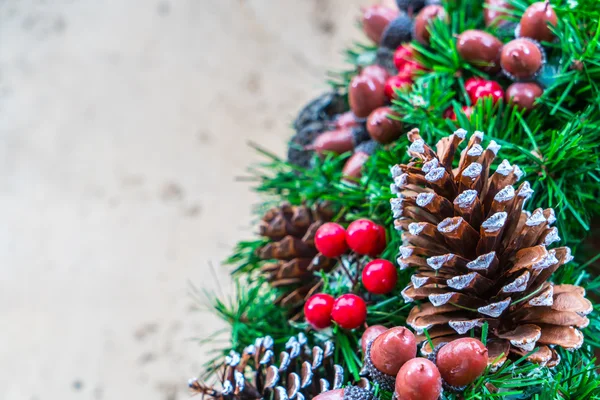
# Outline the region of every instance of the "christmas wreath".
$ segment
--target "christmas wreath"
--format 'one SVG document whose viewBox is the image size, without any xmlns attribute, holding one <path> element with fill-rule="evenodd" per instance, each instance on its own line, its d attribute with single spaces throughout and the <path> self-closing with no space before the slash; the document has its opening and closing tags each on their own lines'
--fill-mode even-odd
<svg viewBox="0 0 600 400">
<path fill-rule="evenodd" d="M 267 161 L 249 170 L 257 191 L 265 196 L 256 238 L 239 243 L 228 262 L 238 289 L 233 300 L 215 299 L 211 307 L 231 326 L 231 344 L 210 361 L 202 375 L 188 382 L 192 392 L 217 399 L 422 400 L 453 399 L 600 399 L 595 353 L 600 346 L 600 317 L 594 307 L 600 282 L 596 275 L 597 250 L 590 234 L 600 211 L 600 49 L 600 9 L 597 0 L 558 0 L 538 2 L 527 0 L 397 0 L 397 7 L 374 5 L 363 9 L 360 24 L 370 44 L 356 44 L 346 51 L 351 69 L 330 74 L 330 90 L 309 103 L 297 114 L 286 160 L 257 147 Z"/>
</svg>

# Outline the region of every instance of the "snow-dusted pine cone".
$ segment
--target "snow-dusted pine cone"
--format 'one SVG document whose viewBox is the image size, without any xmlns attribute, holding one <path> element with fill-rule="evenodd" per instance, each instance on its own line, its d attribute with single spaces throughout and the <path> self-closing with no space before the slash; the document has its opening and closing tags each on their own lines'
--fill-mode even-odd
<svg viewBox="0 0 600 400">
<path fill-rule="evenodd" d="M 421 301 L 411 311 L 407 322 L 421 335 L 427 330 L 435 346 L 469 334 L 472 329 L 478 330 L 486 321 L 489 325 L 488 347 L 490 360 L 502 364 L 511 353 L 521 356 L 539 346 L 539 351 L 529 357 L 531 361 L 550 366 L 560 363 L 555 345 L 571 350 L 581 347 L 584 338 L 580 330 L 589 324 L 586 315 L 592 311 L 592 305 L 585 297 L 584 288 L 570 285 L 555 285 L 548 280 L 555 270 L 573 258 L 568 247 L 549 248 L 559 239 L 553 209 L 538 209 L 530 213 L 523 210 L 523 205 L 533 192 L 528 182 L 518 183 L 524 173 L 517 166 L 503 160 L 492 174 L 490 167 L 501 147 L 493 141 L 482 148 L 483 134 L 476 131 L 458 157 L 457 150 L 465 139 L 466 131 L 460 129 L 437 143 L 435 150 L 426 144 L 417 130 L 408 132 L 410 163 L 392 167 L 394 182 L 391 187 L 398 197 L 391 200 L 396 226 L 402 233 L 403 241 L 398 262 L 402 269 L 415 268 L 411 283 L 402 293 L 406 302 Z M 425 355 L 433 350 L 427 342 L 421 350 Z"/>
</svg>

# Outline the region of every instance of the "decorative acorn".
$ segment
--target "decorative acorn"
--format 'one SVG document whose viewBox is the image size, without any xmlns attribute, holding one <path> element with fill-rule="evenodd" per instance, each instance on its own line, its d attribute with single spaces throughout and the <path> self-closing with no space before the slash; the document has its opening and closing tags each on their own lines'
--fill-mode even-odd
<svg viewBox="0 0 600 400">
<path fill-rule="evenodd" d="M 368 118 L 366 128 L 371 138 L 375 141 L 381 144 L 389 144 L 401 137 L 403 126 L 402 122 L 397 119 L 397 114 L 389 107 L 380 107 L 371 113 Z"/>
<path fill-rule="evenodd" d="M 353 78 L 350 84 L 348 95 L 350 107 L 354 114 L 360 118 L 365 118 L 375 109 L 385 105 L 387 98 L 385 94 L 385 84 L 378 79 L 371 76 L 358 75 Z"/>
<path fill-rule="evenodd" d="M 365 367 L 371 378 L 386 390 L 393 390 L 397 373 L 404 364 L 416 356 L 417 348 L 415 337 L 406 327 L 396 327 L 388 330 L 377 337 L 371 344 L 367 345 L 367 349 L 365 359 Z"/>
<path fill-rule="evenodd" d="M 398 11 L 382 5 L 373 5 L 363 9 L 362 24 L 363 30 L 365 33 L 374 43 L 379 44 L 383 33 L 386 28 L 390 23 L 393 20 L 398 16 Z"/>
<path fill-rule="evenodd" d="M 534 3 L 527 8 L 520 20 L 519 36 L 530 38 L 539 42 L 552 42 L 556 37 L 549 27 L 549 25 L 556 26 L 557 24 L 557 15 L 548 1 Z"/>
<path fill-rule="evenodd" d="M 424 358 L 413 358 L 404 364 L 397 375 L 395 383 L 395 397 L 399 400 L 438 400 L 442 392 L 442 381 L 439 370 L 434 363 Z"/>
<path fill-rule="evenodd" d="M 436 356 L 436 364 L 444 381 L 455 389 L 460 389 L 476 380 L 484 372 L 488 365 L 488 350 L 482 342 L 474 338 L 462 338 L 453 341 L 441 347 Z"/>
<path fill-rule="evenodd" d="M 364 67 L 360 73 L 360 75 L 373 78 L 377 80 L 383 84 L 388 80 L 390 75 L 387 70 L 383 67 L 379 65 L 371 65 Z"/>
<path fill-rule="evenodd" d="M 429 30 L 432 21 L 437 18 L 446 21 L 447 19 L 447 14 L 442 5 L 430 5 L 423 8 L 415 18 L 413 34 L 415 40 L 425 45 L 429 45 L 431 35 Z"/>
<path fill-rule="evenodd" d="M 524 38 L 519 38 L 511 41 L 502 47 L 501 58 L 501 65 L 504 73 L 510 78 L 514 80 L 528 80 L 533 78 L 539 73 L 546 61 L 544 51 L 538 43 L 530 39 Z"/>
<path fill-rule="evenodd" d="M 365 134 L 365 129 L 361 126 L 350 128 L 343 128 L 325 132 L 316 137 L 312 144 L 306 147 L 306 148 L 314 151 L 320 155 L 330 152 L 341 154 L 353 150 L 357 144 L 363 141 L 368 137 Z"/>
<path fill-rule="evenodd" d="M 498 72 L 500 69 L 500 56 L 503 43 L 496 37 L 486 32 L 478 30 L 467 30 L 459 35 L 457 41 L 457 51 L 463 59 L 478 68 L 488 72 Z"/>
<path fill-rule="evenodd" d="M 366 329 L 361 338 L 361 346 L 363 355 L 366 355 L 367 347 L 374 340 L 380 335 L 389 329 L 382 325 L 372 325 Z"/>
<path fill-rule="evenodd" d="M 387 27 L 383 33 L 380 43 L 380 46 L 389 49 L 393 52 L 401 45 L 404 43 L 410 42 L 412 38 L 413 22 L 411 18 L 405 13 L 400 13 Z"/>
<path fill-rule="evenodd" d="M 362 177 L 362 170 L 363 166 L 379 146 L 379 144 L 373 140 L 369 140 L 358 145 L 355 149 L 353 154 L 346 162 L 342 171 L 343 180 L 350 182 L 355 182 Z"/>
<path fill-rule="evenodd" d="M 484 5 L 484 9 L 483 11 L 485 23 L 487 27 L 494 26 L 500 27 L 509 23 L 509 21 L 505 18 L 508 14 L 506 10 L 510 10 L 513 8 L 509 1 L 505 0 L 485 0 Z"/>
<path fill-rule="evenodd" d="M 362 387 L 356 386 L 349 386 L 342 389 L 338 389 L 326 391 L 313 398 L 313 400 L 374 400 L 374 395 L 372 391 L 368 389 Z"/>
<path fill-rule="evenodd" d="M 517 106 L 526 110 L 531 110 L 536 107 L 535 101 L 543 95 L 543 89 L 537 83 L 529 82 L 517 82 L 510 85 L 507 89 L 505 94 L 507 103 Z"/>
</svg>

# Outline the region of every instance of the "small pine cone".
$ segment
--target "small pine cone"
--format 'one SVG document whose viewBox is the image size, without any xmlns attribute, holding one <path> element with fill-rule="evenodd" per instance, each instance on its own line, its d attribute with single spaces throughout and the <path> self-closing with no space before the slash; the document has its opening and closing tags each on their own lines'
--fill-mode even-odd
<svg viewBox="0 0 600 400">
<path fill-rule="evenodd" d="M 592 311 L 592 304 L 586 299 L 583 288 L 569 285 L 555 285 L 548 280 L 555 270 L 573 258 L 568 247 L 548 248 L 559 239 L 553 209 L 538 209 L 531 213 L 523 211 L 523 204 L 533 193 L 527 181 L 515 186 L 522 176 L 522 171 L 504 159 L 493 174 L 488 171 L 500 147 L 492 140 L 485 150 L 481 145 L 483 134 L 477 131 L 455 161 L 457 149 L 465 138 L 466 131 L 459 129 L 453 134 L 439 141 L 435 150 L 427 145 L 416 130 L 408 132 L 411 160 L 407 165 L 394 165 L 392 191 L 398 195 L 391 203 L 397 229 L 402 232 L 403 242 L 398 260 L 401 269 L 415 268 L 412 283 L 401 292 L 406 302 L 419 301 L 423 303 L 412 309 L 407 321 L 421 336 L 427 328 L 434 346 L 469 334 L 472 329 L 478 330 L 486 321 L 489 326 L 488 344 L 489 360 L 494 361 L 504 352 L 504 358 L 498 361 L 496 367 L 505 361 L 510 352 L 520 357 L 539 346 L 539 351 L 529 357 L 531 361 L 552 367 L 560 362 L 554 347 L 559 346 L 572 351 L 583 344 L 583 335 L 580 330 L 589 324 L 586 315 Z M 421 350 L 424 355 L 433 352 L 427 342 Z"/>
<path fill-rule="evenodd" d="M 241 354 L 232 351 L 225 359 L 221 366 L 220 385 L 216 387 L 200 383 L 197 379 L 191 379 L 188 384 L 192 391 L 219 400 L 251 400 L 268 399 L 281 400 L 293 398 L 300 400 L 305 399 L 309 400 L 327 391 L 340 389 L 344 382 L 344 371 L 342 367 L 333 363 L 334 344 L 328 340 L 321 346 L 308 347 L 306 338 L 302 333 L 295 337 L 291 337 L 286 344 L 285 349 L 276 357 L 273 348 L 274 343 L 271 337 L 258 338 L 253 345 L 247 346 Z"/>
<path fill-rule="evenodd" d="M 325 257 L 317 251 L 314 242 L 314 237 L 318 228 L 324 223 L 330 221 L 334 214 L 326 205 L 320 204 L 312 208 L 305 206 L 293 206 L 285 203 L 280 206 L 267 211 L 260 222 L 259 229 L 259 234 L 271 241 L 258 250 L 258 255 L 261 259 L 270 261 L 261 267 L 261 271 L 273 287 L 284 288 L 283 294 L 277 299 L 277 303 L 291 310 L 294 321 L 302 316 L 301 309 L 306 299 L 320 288 L 321 284 L 320 280 L 316 273 L 322 271 L 329 272 L 336 266 L 337 260 Z"/>
</svg>

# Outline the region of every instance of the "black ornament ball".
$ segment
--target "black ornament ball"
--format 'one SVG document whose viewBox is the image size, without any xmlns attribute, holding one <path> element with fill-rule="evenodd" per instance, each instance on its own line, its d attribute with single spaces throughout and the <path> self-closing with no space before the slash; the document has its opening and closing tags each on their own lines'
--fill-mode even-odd
<svg viewBox="0 0 600 400">
<path fill-rule="evenodd" d="M 383 33 L 380 46 L 393 50 L 396 50 L 401 44 L 410 42 L 412 38 L 413 22 L 411 18 L 405 13 L 402 13 L 389 24 Z"/>
</svg>

